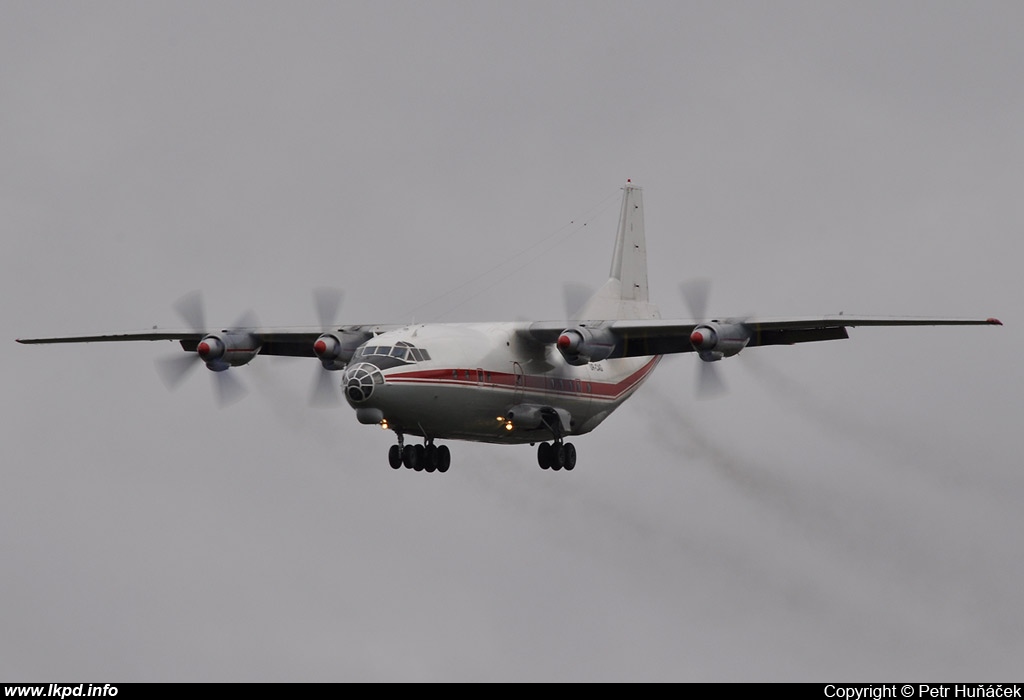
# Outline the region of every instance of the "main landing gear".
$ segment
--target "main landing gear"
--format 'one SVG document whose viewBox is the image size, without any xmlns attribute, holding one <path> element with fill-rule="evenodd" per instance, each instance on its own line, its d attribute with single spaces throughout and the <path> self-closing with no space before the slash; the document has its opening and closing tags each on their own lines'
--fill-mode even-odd
<svg viewBox="0 0 1024 700">
<path fill-rule="evenodd" d="M 564 443 L 560 438 L 551 443 L 539 443 L 537 454 L 539 466 L 543 469 L 550 469 L 556 471 L 563 469 L 572 471 L 576 464 L 576 449 L 572 443 Z"/>
<path fill-rule="evenodd" d="M 435 446 L 432 440 L 428 441 L 426 445 L 421 444 L 413 445 L 404 445 L 402 436 L 399 434 L 399 442 L 389 448 L 388 460 L 391 467 L 396 470 L 404 466 L 415 471 L 438 472 L 444 473 L 448 471 L 451 462 L 450 449 L 445 445 Z"/>
<path fill-rule="evenodd" d="M 552 412 L 541 417 L 546 428 L 551 432 L 553 439 L 552 443 L 544 442 L 539 444 L 537 452 L 538 465 L 543 469 L 557 471 L 564 469 L 568 471 L 574 469 L 576 462 L 576 448 L 570 443 L 564 442 L 562 426 L 557 416 Z"/>
</svg>

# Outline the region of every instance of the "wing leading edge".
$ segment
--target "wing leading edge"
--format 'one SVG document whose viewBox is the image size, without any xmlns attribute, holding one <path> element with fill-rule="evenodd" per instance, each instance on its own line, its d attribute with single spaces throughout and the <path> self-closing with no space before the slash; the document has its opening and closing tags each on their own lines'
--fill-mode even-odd
<svg viewBox="0 0 1024 700">
<path fill-rule="evenodd" d="M 708 322 L 657 320 L 620 320 L 573 322 L 537 322 L 518 327 L 516 332 L 527 339 L 542 344 L 556 344 L 564 331 L 576 327 L 610 332 L 615 339 L 615 346 L 607 359 L 695 352 L 691 334 Z M 730 319 L 709 322 L 736 325 L 744 329 L 750 338 L 744 347 L 793 344 L 849 338 L 847 328 L 867 327 L 1003 325 L 998 319 L 867 317 L 852 317 L 839 315 L 811 318 L 773 319 Z M 184 350 L 194 352 L 201 340 L 216 330 L 153 330 L 115 334 L 69 336 L 17 339 L 17 343 L 28 344 L 155 341 L 178 341 Z M 250 333 L 259 343 L 258 354 L 300 357 L 316 357 L 313 347 L 325 328 L 254 328 L 233 330 Z M 351 325 L 328 330 L 371 337 L 399 326 Z"/>
<path fill-rule="evenodd" d="M 259 354 L 300 357 L 316 357 L 313 344 L 324 332 L 333 332 L 365 335 L 367 338 L 397 326 L 388 326 L 347 325 L 335 328 L 234 328 L 231 332 L 243 332 L 251 334 L 259 344 Z M 42 344 L 153 341 L 178 341 L 183 349 L 190 352 L 195 352 L 200 341 L 212 333 L 228 331 L 206 330 L 156 330 L 111 334 L 15 339 L 20 344 Z"/>
<path fill-rule="evenodd" d="M 745 347 L 776 345 L 787 345 L 849 338 L 847 328 L 862 327 L 1003 325 L 996 318 L 978 319 L 875 317 L 852 317 L 838 315 L 811 318 L 773 319 L 726 319 L 711 322 L 742 326 L 750 335 Z M 534 341 L 544 344 L 555 344 L 563 332 L 576 326 L 609 331 L 616 339 L 615 348 L 607 358 L 631 357 L 692 352 L 696 351 L 691 339 L 692 333 L 707 322 L 668 320 L 615 320 L 576 323 L 572 322 L 541 322 L 530 324 L 520 333 Z"/>
</svg>

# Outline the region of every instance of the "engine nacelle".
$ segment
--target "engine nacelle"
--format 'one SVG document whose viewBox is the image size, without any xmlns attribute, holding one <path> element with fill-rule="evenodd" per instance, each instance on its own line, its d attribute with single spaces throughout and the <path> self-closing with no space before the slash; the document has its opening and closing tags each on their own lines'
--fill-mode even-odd
<svg viewBox="0 0 1024 700">
<path fill-rule="evenodd" d="M 697 326 L 692 332 L 690 338 L 692 344 L 702 360 L 707 361 L 715 361 L 737 354 L 750 342 L 751 332 L 744 324 L 709 322 Z"/>
<path fill-rule="evenodd" d="M 575 366 L 579 366 L 603 360 L 611 355 L 615 347 L 615 337 L 611 332 L 605 329 L 591 329 L 584 326 L 578 326 L 563 331 L 557 340 L 556 345 L 559 351 L 568 364 Z"/>
<path fill-rule="evenodd" d="M 208 368 L 213 371 L 223 371 L 233 366 L 239 366 L 247 364 L 259 353 L 261 345 L 257 337 L 249 333 L 240 333 L 225 331 L 218 334 L 209 334 L 203 337 L 197 345 L 196 351 Z"/>
<path fill-rule="evenodd" d="M 366 339 L 365 334 L 348 333 L 339 331 L 326 333 L 319 336 L 313 345 L 314 352 L 321 362 L 324 368 L 328 370 L 340 370 L 345 368 L 358 348 Z"/>
<path fill-rule="evenodd" d="M 545 428 L 559 434 L 568 434 L 573 425 L 571 414 L 566 409 L 534 404 L 516 404 L 506 411 L 505 418 L 515 429 L 530 430 Z"/>
</svg>

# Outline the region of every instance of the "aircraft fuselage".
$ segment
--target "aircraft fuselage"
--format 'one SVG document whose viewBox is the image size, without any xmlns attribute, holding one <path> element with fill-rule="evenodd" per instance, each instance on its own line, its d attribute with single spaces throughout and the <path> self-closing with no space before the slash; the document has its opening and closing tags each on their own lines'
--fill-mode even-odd
<svg viewBox="0 0 1024 700">
<path fill-rule="evenodd" d="M 515 323 L 413 325 L 378 335 L 364 344 L 344 374 L 342 385 L 346 398 L 363 423 L 376 423 L 400 433 L 430 439 L 455 439 L 509 444 L 538 443 L 553 438 L 550 427 L 508 417 L 510 411 L 529 412 L 542 408 L 558 410 L 567 419 L 561 427 L 565 436 L 589 433 L 634 392 L 656 366 L 660 357 L 621 358 L 575 366 L 568 364 L 555 347 L 530 343 L 515 332 Z"/>
</svg>

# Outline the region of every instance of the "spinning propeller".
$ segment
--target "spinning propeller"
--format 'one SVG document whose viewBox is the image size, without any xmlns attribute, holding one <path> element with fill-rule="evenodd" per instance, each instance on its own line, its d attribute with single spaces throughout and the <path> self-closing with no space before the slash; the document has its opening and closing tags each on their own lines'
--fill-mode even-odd
<svg viewBox="0 0 1024 700">
<path fill-rule="evenodd" d="M 321 360 L 322 366 L 317 372 L 312 389 L 309 402 L 312 406 L 330 407 L 340 404 L 340 383 L 332 376 L 332 372 L 340 368 L 337 363 L 341 355 L 342 347 L 340 340 L 330 331 L 336 324 L 344 293 L 339 290 L 325 287 L 314 290 L 314 301 L 322 334 L 314 343 L 314 351 Z"/>
<path fill-rule="evenodd" d="M 697 394 L 699 398 L 712 398 L 726 393 L 726 386 L 718 370 L 716 363 L 723 355 L 705 348 L 713 347 L 717 338 L 713 329 L 703 324 L 707 318 L 707 306 L 710 293 L 710 280 L 706 278 L 698 278 L 680 283 L 680 290 L 693 319 L 702 324 L 691 333 L 690 339 L 701 360 L 698 365 Z"/>
<path fill-rule="evenodd" d="M 175 310 L 191 330 L 204 335 L 197 345 L 196 352 L 157 359 L 156 368 L 162 380 L 169 389 L 176 389 L 198 364 L 205 364 L 212 372 L 214 391 L 218 405 L 222 408 L 238 401 L 247 394 L 246 388 L 233 373 L 227 371 L 230 367 L 245 364 L 257 354 L 259 349 L 253 337 L 244 331 L 257 325 L 254 314 L 247 312 L 240 318 L 231 331 L 211 333 L 206 324 L 204 306 L 201 293 L 194 291 L 180 298 L 174 305 Z"/>
<path fill-rule="evenodd" d="M 584 320 L 576 317 L 590 298 L 595 290 L 587 284 L 575 282 L 567 282 L 563 284 L 563 299 L 565 311 L 565 316 L 567 320 Z"/>
</svg>

